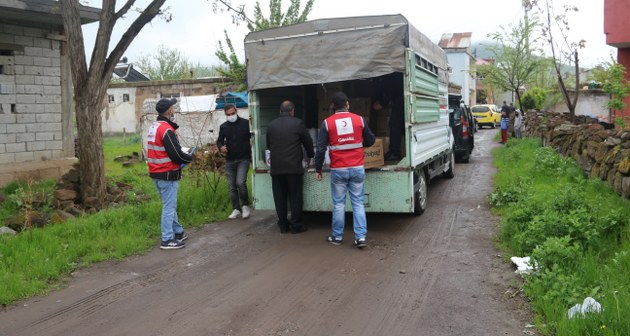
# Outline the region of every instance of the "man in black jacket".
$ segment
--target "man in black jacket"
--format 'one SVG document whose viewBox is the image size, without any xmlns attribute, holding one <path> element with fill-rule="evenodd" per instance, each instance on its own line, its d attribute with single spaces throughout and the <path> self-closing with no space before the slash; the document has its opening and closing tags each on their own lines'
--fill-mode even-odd
<svg viewBox="0 0 630 336">
<path fill-rule="evenodd" d="M 270 169 L 274 201 L 278 218 L 278 224 L 282 233 L 288 232 L 297 233 L 306 231 L 306 227 L 303 223 L 302 218 L 303 192 L 302 194 L 304 169 L 303 165 L 304 157 L 304 150 L 309 159 L 314 156 L 314 150 L 312 140 L 309 135 L 302 120 L 295 117 L 295 105 L 290 101 L 284 101 L 280 107 L 280 116 L 268 124 L 267 137 L 267 147 L 270 151 Z M 287 199 L 290 203 L 291 219 L 287 219 Z"/>
<path fill-rule="evenodd" d="M 245 218 L 250 217 L 249 196 L 247 188 L 247 176 L 251 161 L 251 135 L 249 125 L 249 120 L 238 117 L 236 105 L 230 104 L 226 104 L 224 110 L 227 120 L 220 127 L 217 145 L 221 153 L 226 154 L 225 172 L 227 179 L 230 197 L 233 209 L 232 213 L 228 217 L 228 219 Z"/>
<path fill-rule="evenodd" d="M 179 249 L 185 246 L 183 242 L 187 237 L 178 219 L 177 208 L 177 202 L 178 182 L 181 177 L 181 165 L 189 163 L 193 160 L 190 154 L 182 151 L 175 131 L 179 127 L 174 121 L 174 105 L 178 103 L 176 99 L 160 99 L 156 105 L 156 110 L 158 114 L 157 120 L 150 126 L 147 137 L 147 161 L 149 173 L 159 193 L 162 200 L 161 228 L 162 236 L 160 249 Z"/>
</svg>

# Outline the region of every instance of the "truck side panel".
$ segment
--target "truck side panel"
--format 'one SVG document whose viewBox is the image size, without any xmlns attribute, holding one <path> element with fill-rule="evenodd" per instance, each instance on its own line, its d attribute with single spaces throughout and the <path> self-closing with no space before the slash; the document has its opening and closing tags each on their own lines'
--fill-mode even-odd
<svg viewBox="0 0 630 336">
<path fill-rule="evenodd" d="M 366 175 L 365 192 L 364 201 L 366 212 L 380 212 L 413 213 L 413 186 L 412 173 L 408 171 L 393 171 L 367 170 Z M 329 171 L 324 172 L 322 181 L 316 181 L 312 170 L 304 175 L 304 197 L 303 210 L 308 211 L 320 211 L 329 212 L 332 208 Z M 267 173 L 254 173 L 253 177 L 254 191 L 253 200 L 255 209 L 275 209 L 271 185 L 271 176 Z M 346 211 L 352 211 L 349 196 L 346 201 Z"/>
<path fill-rule="evenodd" d="M 429 163 L 441 155 L 447 155 L 452 147 L 452 140 L 448 120 L 448 111 L 445 102 L 447 93 L 446 86 L 440 84 L 438 74 L 439 68 L 428 60 L 418 54 L 414 50 L 408 49 L 406 55 L 408 70 L 404 81 L 410 85 L 409 89 L 410 103 L 407 108 L 410 113 L 407 118 L 411 123 L 407 133 L 409 138 L 407 143 L 409 143 L 407 157 L 411 158 L 410 166 L 417 168 Z"/>
</svg>

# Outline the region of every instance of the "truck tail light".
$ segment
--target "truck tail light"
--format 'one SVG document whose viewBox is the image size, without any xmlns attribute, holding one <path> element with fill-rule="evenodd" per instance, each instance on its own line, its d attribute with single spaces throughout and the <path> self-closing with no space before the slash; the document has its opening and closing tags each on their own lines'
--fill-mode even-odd
<svg viewBox="0 0 630 336">
<path fill-rule="evenodd" d="M 462 134 L 463 138 L 468 138 L 469 133 L 468 128 L 469 130 L 469 125 L 467 121 L 465 120 L 463 116 L 459 118 L 461 119 L 460 120 L 462 125 Z"/>
</svg>

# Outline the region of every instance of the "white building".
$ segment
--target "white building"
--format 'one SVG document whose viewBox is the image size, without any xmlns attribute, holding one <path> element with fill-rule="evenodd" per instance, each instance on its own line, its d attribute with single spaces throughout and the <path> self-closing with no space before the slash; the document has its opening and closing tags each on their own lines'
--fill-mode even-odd
<svg viewBox="0 0 630 336">
<path fill-rule="evenodd" d="M 472 33 L 467 32 L 463 33 L 447 33 L 443 34 L 438 44 L 447 54 L 448 61 L 450 69 L 449 74 L 449 81 L 457 86 L 461 87 L 461 94 L 464 101 L 471 106 L 476 104 L 476 72 L 474 67 L 476 60 L 470 51 L 471 43 L 471 37 Z"/>
</svg>

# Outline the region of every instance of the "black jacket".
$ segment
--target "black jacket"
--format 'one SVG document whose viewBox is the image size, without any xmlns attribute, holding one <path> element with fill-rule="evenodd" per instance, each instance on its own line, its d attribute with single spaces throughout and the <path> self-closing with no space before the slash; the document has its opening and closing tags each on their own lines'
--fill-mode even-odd
<svg viewBox="0 0 630 336">
<path fill-rule="evenodd" d="M 267 147 L 271 153 L 271 167 L 270 171 L 271 175 L 296 174 L 303 174 L 304 170 L 302 163 L 304 158 L 303 147 L 308 158 L 312 158 L 314 154 L 313 142 L 305 127 L 305 123 L 300 119 L 291 116 L 287 113 L 281 113 L 280 116 L 269 123 L 267 131 Z"/>
<path fill-rule="evenodd" d="M 251 160 L 251 147 L 250 140 L 251 136 L 248 119 L 244 119 L 239 116 L 236 122 L 232 123 L 228 121 L 224 122 L 220 127 L 219 136 L 217 140 L 217 145 L 219 149 L 225 145 L 228 151 L 226 158 L 228 160 Z"/>
</svg>

